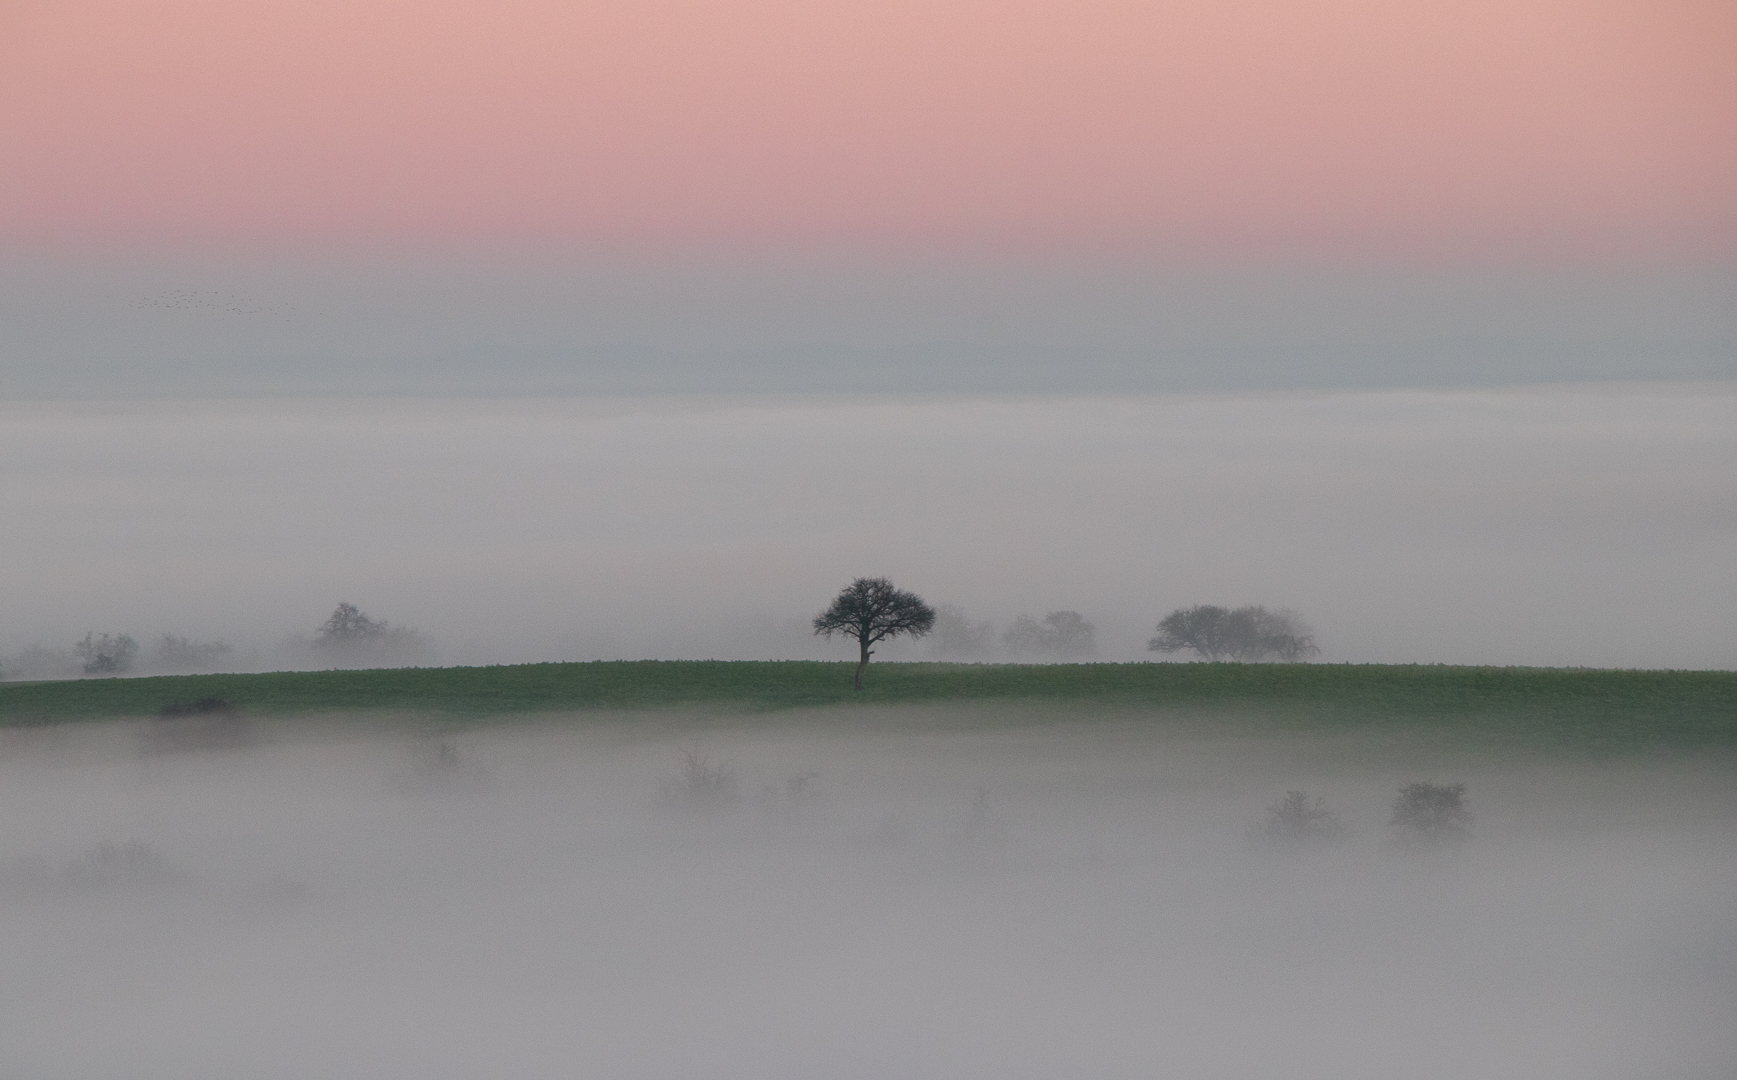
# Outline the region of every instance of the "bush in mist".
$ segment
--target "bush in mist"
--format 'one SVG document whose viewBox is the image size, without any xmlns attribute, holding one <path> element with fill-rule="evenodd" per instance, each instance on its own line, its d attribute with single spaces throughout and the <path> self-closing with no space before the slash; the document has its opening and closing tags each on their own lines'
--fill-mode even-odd
<svg viewBox="0 0 1737 1080">
<path fill-rule="evenodd" d="M 817 784 L 818 774 L 812 772 L 787 775 L 783 788 L 784 797 L 788 802 L 798 804 L 812 803 L 820 800 L 821 796 Z"/>
<path fill-rule="evenodd" d="M 1441 785 L 1425 782 L 1414 782 L 1402 788 L 1395 802 L 1391 824 L 1400 840 L 1409 843 L 1437 843 L 1461 840 L 1467 836 L 1472 817 L 1465 804 L 1466 784 Z"/>
<path fill-rule="evenodd" d="M 735 804 L 741 798 L 734 769 L 726 764 L 716 764 L 696 749 L 682 751 L 682 764 L 680 772 L 674 777 L 665 779 L 660 785 L 664 799 L 669 804 L 686 810 L 714 810 Z"/>
<path fill-rule="evenodd" d="M 785 817 L 811 809 L 825 802 L 825 798 L 817 782 L 819 774 L 812 772 L 787 775 L 782 786 L 769 784 L 762 787 L 758 799 L 759 808 L 763 813 L 776 817 Z"/>
<path fill-rule="evenodd" d="M 1172 611 L 1157 627 L 1157 635 L 1149 640 L 1148 650 L 1162 652 L 1193 651 L 1207 660 L 1261 661 L 1270 660 L 1297 662 L 1319 654 L 1311 630 L 1296 613 L 1286 610 L 1271 612 L 1261 606 L 1247 606 L 1233 610 L 1211 605 L 1198 605 Z"/>
<path fill-rule="evenodd" d="M 1039 657 L 1065 660 L 1085 658 L 1096 652 L 1095 627 L 1075 611 L 1051 611 L 1040 621 L 1023 614 L 1004 633 L 1003 642 L 1010 653 L 1019 658 Z"/>
<path fill-rule="evenodd" d="M 409 770 L 394 779 L 394 787 L 415 794 L 456 794 L 479 793 L 490 789 L 495 785 L 490 770 L 469 751 L 462 749 L 451 740 L 442 739 L 430 744 L 423 744 L 413 748 Z"/>
<path fill-rule="evenodd" d="M 103 843 L 90 849 L 66 867 L 61 876 L 63 883 L 69 887 L 81 889 L 144 888 L 178 884 L 187 880 L 189 875 L 178 866 L 141 841 L 133 840 L 123 844 Z"/>
<path fill-rule="evenodd" d="M 158 670 L 173 672 L 204 672 L 217 670 L 233 651 L 229 645 L 221 641 L 200 642 L 165 633 L 157 640 L 152 651 L 151 666 Z"/>
<path fill-rule="evenodd" d="M 1304 791 L 1290 789 L 1281 800 L 1267 807 L 1265 817 L 1256 835 L 1259 839 L 1276 844 L 1301 845 L 1333 841 L 1343 838 L 1347 831 L 1346 826 L 1330 811 L 1325 808 L 1323 799 L 1317 796 L 1312 798 Z"/>
<path fill-rule="evenodd" d="M 993 627 L 989 621 L 972 622 L 961 608 L 942 604 L 937 610 L 929 647 L 933 655 L 941 659 L 960 660 L 979 659 L 988 654 L 992 647 L 994 638 Z"/>
<path fill-rule="evenodd" d="M 829 640 L 836 633 L 859 641 L 860 656 L 855 675 L 855 689 L 861 690 L 863 675 L 873 653 L 872 646 L 880 641 L 902 635 L 919 638 L 930 632 L 937 618 L 936 611 L 914 593 L 899 590 L 886 578 L 857 578 L 839 593 L 828 609 L 812 620 L 814 633 Z"/>
<path fill-rule="evenodd" d="M 987 790 L 979 789 L 973 797 L 970 811 L 954 838 L 956 846 L 967 851 L 986 851 L 996 849 L 1004 845 L 1008 838 L 1009 829 L 1005 820 L 993 812 Z"/>
<path fill-rule="evenodd" d="M 82 670 L 87 674 L 121 674 L 132 670 L 139 648 L 137 641 L 127 634 L 113 637 L 106 633 L 99 636 L 88 632 L 84 639 L 74 646 L 74 652 L 82 662 Z"/>
</svg>

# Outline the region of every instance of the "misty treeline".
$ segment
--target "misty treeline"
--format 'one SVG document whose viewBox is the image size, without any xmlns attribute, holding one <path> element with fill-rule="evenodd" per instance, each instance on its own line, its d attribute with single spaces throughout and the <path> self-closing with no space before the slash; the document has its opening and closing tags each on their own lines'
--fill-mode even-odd
<svg viewBox="0 0 1737 1080">
<path fill-rule="evenodd" d="M 418 630 L 376 618 L 350 602 L 341 602 L 310 635 L 287 635 L 273 645 L 240 647 L 219 639 L 200 639 L 167 632 L 141 639 L 130 634 L 91 631 L 63 648 L 39 642 L 0 660 L 0 679 L 24 680 L 159 674 L 191 674 L 283 668 L 355 668 L 433 665 L 443 662 L 432 639 Z M 1000 622 L 976 618 L 959 605 L 944 603 L 932 608 L 918 596 L 892 590 L 917 605 L 900 617 L 898 637 L 921 639 L 912 658 L 957 662 L 1065 663 L 1098 660 L 1103 651 L 1098 628 L 1080 611 L 1068 609 L 1021 614 Z M 1159 623 L 1146 648 L 1154 653 L 1186 653 L 1210 661 L 1304 661 L 1318 654 L 1312 630 L 1294 611 L 1253 606 L 1230 609 L 1209 605 L 1175 609 Z M 804 654 L 794 638 L 786 644 L 794 658 Z M 839 618 L 833 632 L 852 636 Z"/>
<path fill-rule="evenodd" d="M 1320 654 L 1311 627 L 1294 611 L 1253 606 L 1229 609 L 1211 604 L 1175 609 L 1157 625 L 1157 634 L 1147 642 L 1148 651 L 1164 653 L 1186 652 L 1209 661 L 1267 662 L 1302 662 Z M 1084 660 L 1092 658 L 1098 649 L 1096 627 L 1075 610 L 1049 611 L 1040 620 L 1024 613 L 999 630 L 993 622 L 973 620 L 962 608 L 944 603 L 938 609 L 928 649 L 936 659 Z"/>
<path fill-rule="evenodd" d="M 1012 659 L 1017 660 L 1080 660 L 1092 658 L 1097 652 L 1096 628 L 1077 611 L 1067 610 L 1050 611 L 1040 619 L 1023 613 L 999 629 L 993 622 L 972 620 L 959 606 L 943 604 L 939 607 L 927 650 L 937 659 L 954 660 Z"/>
<path fill-rule="evenodd" d="M 858 641 L 860 651 L 855 684 L 859 690 L 875 644 L 898 637 L 928 638 L 928 655 L 945 660 L 1083 661 L 1092 658 L 1097 649 L 1096 627 L 1075 610 L 1053 610 L 1038 619 L 1023 613 L 999 631 L 992 622 L 973 620 L 962 608 L 944 603 L 936 610 L 915 593 L 899 590 L 885 578 L 855 578 L 813 622 L 814 633 L 829 638 L 838 633 Z M 1167 653 L 1190 651 L 1208 661 L 1260 662 L 1265 661 L 1302 662 L 1320 653 L 1309 627 L 1296 612 L 1248 606 L 1232 610 L 1213 605 L 1197 605 L 1172 611 L 1157 626 L 1158 634 L 1147 642 L 1148 651 Z"/>
<path fill-rule="evenodd" d="M 1157 626 L 1158 633 L 1147 643 L 1150 651 L 1169 653 L 1190 651 L 1207 660 L 1299 662 L 1319 654 L 1311 630 L 1296 613 L 1288 610 L 1270 611 L 1260 606 L 1248 606 L 1232 610 L 1212 605 L 1198 605 L 1172 611 Z"/>
<path fill-rule="evenodd" d="M 289 636 L 268 653 L 260 650 L 241 651 L 223 640 L 198 640 L 165 632 L 143 644 L 133 635 L 90 632 L 66 649 L 35 644 L 0 662 L 0 679 L 48 679 L 139 674 L 202 674 L 257 667 L 267 663 L 344 668 L 399 666 L 432 663 L 438 659 L 431 641 L 419 631 L 375 619 L 346 601 L 310 636 Z"/>
<path fill-rule="evenodd" d="M 230 644 L 218 640 L 202 641 L 167 633 L 142 643 L 132 635 L 89 632 L 69 648 L 55 648 L 37 643 L 0 662 L 0 677 L 11 679 L 54 679 L 80 676 L 109 676 L 133 674 L 195 674 L 230 670 L 244 660 Z"/>
</svg>

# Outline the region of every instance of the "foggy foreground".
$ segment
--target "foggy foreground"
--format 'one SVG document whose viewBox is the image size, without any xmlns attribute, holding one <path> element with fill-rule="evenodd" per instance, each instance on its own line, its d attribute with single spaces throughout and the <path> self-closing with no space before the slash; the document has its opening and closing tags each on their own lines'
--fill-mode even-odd
<svg viewBox="0 0 1737 1080">
<path fill-rule="evenodd" d="M 1737 1073 L 1737 803 L 1732 762 L 1479 759 L 1417 744 L 1193 732 L 1112 719 L 1047 726 L 1005 723 L 1042 715 L 983 711 L 856 711 L 741 723 L 672 716 L 567 730 L 529 725 L 435 736 L 409 730 L 255 729 L 251 745 L 195 749 L 125 724 L 0 732 L 0 1074 L 32 1078 L 915 1077 L 1726 1077 Z M 1397 788 L 1419 779 L 1465 782 L 1475 821 L 1463 844 L 1400 845 L 1387 824 Z M 1342 841 L 1295 846 L 1260 839 L 1264 809 L 1293 787 L 1321 796 L 1348 828 Z"/>
</svg>

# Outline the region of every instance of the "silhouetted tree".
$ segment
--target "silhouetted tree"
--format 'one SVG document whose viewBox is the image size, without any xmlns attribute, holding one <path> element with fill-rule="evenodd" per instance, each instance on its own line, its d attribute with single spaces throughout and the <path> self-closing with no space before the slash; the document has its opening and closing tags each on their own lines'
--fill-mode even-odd
<svg viewBox="0 0 1737 1080">
<path fill-rule="evenodd" d="M 75 652 L 83 661 L 83 671 L 88 674 L 120 674 L 131 670 L 139 647 L 136 640 L 125 634 L 113 637 L 105 633 L 99 636 L 88 632 L 86 637 L 75 645 Z"/>
<path fill-rule="evenodd" d="M 829 608 L 813 620 L 814 633 L 829 639 L 836 633 L 859 641 L 860 657 L 855 676 L 855 689 L 861 691 L 863 675 L 876 643 L 901 634 L 919 638 L 931 630 L 936 620 L 936 611 L 914 594 L 899 590 L 886 578 L 857 578 L 837 596 Z"/>
<path fill-rule="evenodd" d="M 1296 662 L 1318 654 L 1311 631 L 1296 613 L 1286 610 L 1271 613 L 1263 607 L 1249 606 L 1233 610 L 1211 605 L 1198 605 L 1170 613 L 1157 627 L 1158 634 L 1149 640 L 1148 650 L 1164 652 L 1191 650 L 1210 661 L 1221 660 L 1257 661 L 1271 659 Z"/>
</svg>

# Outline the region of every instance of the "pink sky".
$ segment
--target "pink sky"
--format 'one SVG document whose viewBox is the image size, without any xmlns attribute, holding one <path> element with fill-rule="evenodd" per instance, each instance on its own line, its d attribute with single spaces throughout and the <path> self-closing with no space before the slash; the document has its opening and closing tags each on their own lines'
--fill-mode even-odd
<svg viewBox="0 0 1737 1080">
<path fill-rule="evenodd" d="M 1730 257 L 1737 252 L 1737 5 L 1725 0 L 1216 0 L 1159 4 L 1118 0 L 477 0 L 0 0 L 0 235 L 20 240 L 143 240 L 292 243 L 363 240 L 1036 247 L 1282 255 Z"/>
</svg>

